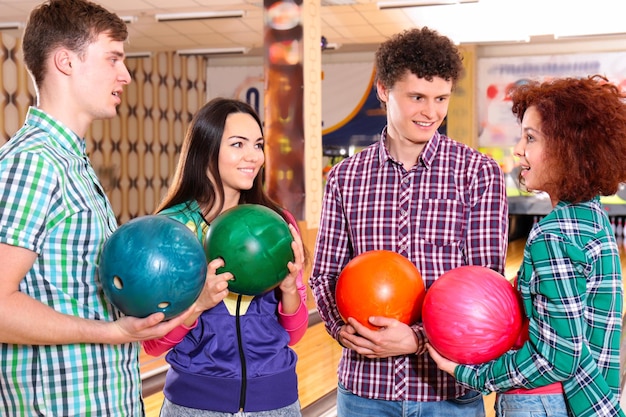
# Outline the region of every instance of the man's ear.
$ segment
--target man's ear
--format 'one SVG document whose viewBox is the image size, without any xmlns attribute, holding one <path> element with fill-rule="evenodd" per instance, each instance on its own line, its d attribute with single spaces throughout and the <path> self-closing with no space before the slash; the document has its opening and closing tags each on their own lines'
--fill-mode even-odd
<svg viewBox="0 0 626 417">
<path fill-rule="evenodd" d="M 54 64 L 58 71 L 66 75 L 70 75 L 73 69 L 72 66 L 72 60 L 76 58 L 75 54 L 64 48 L 61 48 L 56 50 L 53 54 L 53 60 Z"/>
<path fill-rule="evenodd" d="M 378 79 L 376 82 L 377 96 L 379 100 L 386 103 L 388 100 L 388 90 Z"/>
</svg>

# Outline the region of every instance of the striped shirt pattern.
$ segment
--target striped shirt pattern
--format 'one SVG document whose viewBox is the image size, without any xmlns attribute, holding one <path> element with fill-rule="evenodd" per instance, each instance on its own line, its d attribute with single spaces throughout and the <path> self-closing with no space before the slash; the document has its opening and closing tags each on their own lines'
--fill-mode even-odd
<svg viewBox="0 0 626 417">
<path fill-rule="evenodd" d="M 117 318 L 117 313 L 105 298 L 96 277 L 98 256 L 103 242 L 118 227 L 110 204 L 86 155 L 85 142 L 70 130 L 40 110 L 30 107 L 25 124 L 15 136 L 0 149 L 0 242 L 29 249 L 39 255 L 31 269 L 20 284 L 19 290 L 61 313 L 89 319 L 110 321 Z M 138 360 L 138 343 L 122 345 L 79 344 L 43 346 L 0 344 L 0 413 L 3 417 L 16 416 L 143 416 Z"/>
<path fill-rule="evenodd" d="M 344 323 L 337 310 L 334 294 L 337 278 L 344 266 L 357 255 L 370 250 L 388 250 L 397 252 L 411 260 L 419 269 L 427 288 L 444 272 L 463 265 L 482 265 L 503 273 L 506 255 L 508 210 L 502 171 L 494 160 L 437 132 L 422 151 L 418 163 L 408 170 L 391 157 L 385 145 L 386 131 L 379 141 L 333 167 L 329 173 L 325 191 L 310 283 L 320 314 L 330 335 L 336 339 L 339 329 Z M 369 359 L 344 348 L 338 371 L 340 382 L 352 392 L 362 397 L 386 400 L 435 401 L 458 397 L 466 392 L 452 377 L 440 371 L 427 354 L 399 356 L 381 359 Z M 417 337 L 424 341 L 420 324 L 414 324 Z"/>
<path fill-rule="evenodd" d="M 535 388 L 562 380 L 565 397 L 572 415 L 577 417 L 624 416 L 619 406 L 621 316 L 623 303 L 621 267 L 617 245 L 608 218 L 601 205 L 598 197 L 591 201 L 573 205 L 562 202 L 558 203 L 554 210 L 534 226 L 529 235 L 525 249 L 523 262 L 518 273 L 518 289 L 523 297 L 525 313 L 529 318 L 529 340 L 518 351 L 510 351 L 498 359 L 481 365 L 457 367 L 456 372 L 458 379 L 479 390 L 504 392 L 512 388 Z"/>
</svg>

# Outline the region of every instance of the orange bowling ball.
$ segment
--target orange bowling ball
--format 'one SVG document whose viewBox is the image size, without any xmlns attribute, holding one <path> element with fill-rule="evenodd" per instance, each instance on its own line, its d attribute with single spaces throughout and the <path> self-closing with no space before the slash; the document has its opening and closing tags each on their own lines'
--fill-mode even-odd
<svg viewBox="0 0 626 417">
<path fill-rule="evenodd" d="M 350 316 L 362 324 L 374 330 L 379 328 L 369 323 L 369 316 L 379 316 L 393 318 L 406 324 L 412 324 L 420 319 L 422 306 L 425 294 L 425 287 L 420 273 L 416 266 L 405 257 L 395 252 L 384 250 L 373 250 L 361 254 L 352 259 L 344 268 L 339 275 L 335 291 L 337 307 L 340 314 L 345 322 Z"/>
</svg>

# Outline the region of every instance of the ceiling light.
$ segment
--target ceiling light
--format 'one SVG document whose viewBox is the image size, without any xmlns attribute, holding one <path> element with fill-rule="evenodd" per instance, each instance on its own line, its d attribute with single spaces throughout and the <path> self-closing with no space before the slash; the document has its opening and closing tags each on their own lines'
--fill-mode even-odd
<svg viewBox="0 0 626 417">
<path fill-rule="evenodd" d="M 378 8 L 382 10 L 387 9 L 403 8 L 416 7 L 433 6 L 446 5 L 451 5 L 465 3 L 475 3 L 479 0 L 389 0 L 387 1 L 379 1 L 377 4 Z"/>
<path fill-rule="evenodd" d="M 622 36 L 626 35 L 626 32 L 606 32 L 604 33 L 558 33 L 553 35 L 554 39 L 558 40 L 559 39 L 570 39 L 574 40 L 579 39 L 584 39 L 597 37 L 616 36 Z"/>
<path fill-rule="evenodd" d="M 215 11 L 199 12 L 181 13 L 159 14 L 155 15 L 156 20 L 160 22 L 167 21 L 179 21 L 196 20 L 207 19 L 230 18 L 236 18 L 243 17 L 245 13 L 241 10 L 232 10 L 230 11 Z"/>
<path fill-rule="evenodd" d="M 209 48 L 193 49 L 177 50 L 176 53 L 181 56 L 198 55 L 231 55 L 246 54 L 249 50 L 249 48 L 241 47 L 234 47 L 230 48 Z"/>
<path fill-rule="evenodd" d="M 129 15 L 130 16 L 119 16 L 125 23 L 129 24 L 137 22 L 138 18 L 137 16 L 133 16 Z"/>
<path fill-rule="evenodd" d="M 20 29 L 24 27 L 24 24 L 21 22 L 2 22 L 4 23 L 0 23 L 0 30 L 7 30 Z"/>
<path fill-rule="evenodd" d="M 341 46 L 341 44 L 335 43 L 327 43 L 325 47 L 324 46 L 323 51 L 330 50 L 336 50 L 340 48 Z"/>
<path fill-rule="evenodd" d="M 517 43 L 526 43 L 530 42 L 530 36 L 517 36 L 513 35 L 509 36 L 488 36 L 484 37 L 467 35 L 464 39 L 453 39 L 456 45 L 465 44 L 484 44 Z"/>
<path fill-rule="evenodd" d="M 125 54 L 125 57 L 128 58 L 147 58 L 152 57 L 152 52 L 149 52 L 145 51 L 147 52 L 129 52 Z"/>
</svg>

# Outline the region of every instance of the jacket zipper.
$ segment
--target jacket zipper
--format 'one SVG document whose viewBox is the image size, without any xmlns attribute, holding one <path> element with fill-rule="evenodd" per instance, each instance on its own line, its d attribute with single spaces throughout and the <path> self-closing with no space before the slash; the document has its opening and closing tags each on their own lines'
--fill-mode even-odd
<svg viewBox="0 0 626 417">
<path fill-rule="evenodd" d="M 240 325 L 240 309 L 241 305 L 242 295 L 240 294 L 237 299 L 236 312 L 236 326 L 238 345 L 240 359 L 241 363 L 242 381 L 240 394 L 239 409 L 240 413 L 244 410 L 245 404 L 245 396 L 247 384 L 247 376 L 246 361 L 243 349 L 242 341 L 242 337 Z"/>
</svg>

